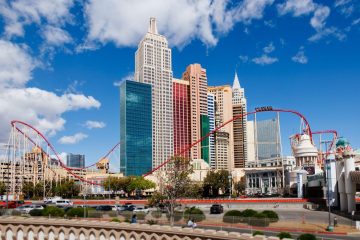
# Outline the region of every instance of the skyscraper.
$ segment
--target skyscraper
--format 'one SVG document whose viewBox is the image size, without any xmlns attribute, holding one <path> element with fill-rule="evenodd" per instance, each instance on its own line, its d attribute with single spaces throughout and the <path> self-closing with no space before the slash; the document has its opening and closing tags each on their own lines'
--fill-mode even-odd
<svg viewBox="0 0 360 240">
<path fill-rule="evenodd" d="M 280 157 L 281 153 L 280 130 L 280 126 L 279 117 L 271 119 L 258 121 L 255 120 L 255 124 L 254 126 L 255 130 L 256 154 L 256 159 L 260 161 L 266 159 L 268 159 L 276 157 Z"/>
<path fill-rule="evenodd" d="M 212 94 L 209 93 L 207 94 L 208 98 L 208 108 L 209 126 L 209 132 L 213 131 L 215 128 L 215 96 Z M 210 167 L 213 169 L 215 169 L 215 135 L 213 134 L 209 136 L 209 145 L 210 163 Z"/>
<path fill-rule="evenodd" d="M 85 155 L 77 154 L 68 153 L 66 158 L 67 158 L 66 164 L 67 162 L 67 167 L 78 168 L 84 168 L 85 166 Z"/>
<path fill-rule="evenodd" d="M 152 150 L 153 162 L 152 167 L 155 168 L 162 164 L 166 160 L 173 155 L 173 109 L 172 96 L 173 90 L 172 75 L 173 77 L 172 66 L 171 50 L 168 46 L 168 43 L 166 38 L 158 33 L 155 18 L 150 18 L 150 24 L 149 29 L 139 44 L 136 52 L 135 61 L 135 81 L 145 83 L 151 84 L 152 88 L 152 144 Z"/>
<path fill-rule="evenodd" d="M 189 83 L 190 82 L 178 79 L 173 79 L 173 108 L 174 118 L 173 116 L 174 122 L 174 154 L 177 154 L 191 144 L 190 108 L 190 94 Z M 180 155 L 187 158 L 190 158 L 190 151 L 188 151 Z"/>
<path fill-rule="evenodd" d="M 152 169 L 152 107 L 151 103 L 152 96 L 151 85 L 127 80 L 120 84 L 120 140 L 121 144 L 120 151 L 120 171 L 126 176 L 134 175 L 135 176 L 140 176 L 146 173 Z"/>
<path fill-rule="evenodd" d="M 215 127 L 220 126 L 229 120 L 233 118 L 232 99 L 232 91 L 231 86 L 225 85 L 223 86 L 208 87 L 208 92 L 215 96 Z M 227 169 L 231 171 L 234 165 L 233 162 L 233 123 L 231 122 L 219 130 L 219 132 L 224 132 L 228 134 L 215 134 L 215 149 L 221 149 L 222 154 L 218 154 L 219 152 L 218 150 L 215 154 L 215 158 L 216 166 L 222 166 L 221 168 L 224 169 L 223 165 L 224 166 L 227 165 Z M 218 148 L 217 144 L 222 144 L 222 146 Z M 217 136 L 222 140 L 218 142 Z M 227 143 L 226 150 L 225 149 L 225 143 Z M 222 153 L 226 152 L 226 156 Z"/>
<path fill-rule="evenodd" d="M 202 68 L 200 64 L 190 64 L 187 68 L 183 75 L 183 79 L 189 82 L 190 90 L 190 104 L 191 126 L 191 143 L 195 142 L 203 136 L 209 132 L 209 125 L 207 99 L 207 82 L 206 69 Z M 208 138 L 203 141 L 192 148 L 190 154 L 191 159 L 198 159 L 202 158 L 209 164 L 209 140 Z"/>
<path fill-rule="evenodd" d="M 245 115 L 244 117 L 237 119 L 233 121 L 233 127 L 234 149 L 234 168 L 244 168 L 247 160 L 247 118 Z M 239 80 L 236 71 L 235 74 L 232 90 L 233 117 L 245 114 L 247 111 L 246 100 L 244 92 L 244 88 L 241 88 Z"/>
</svg>

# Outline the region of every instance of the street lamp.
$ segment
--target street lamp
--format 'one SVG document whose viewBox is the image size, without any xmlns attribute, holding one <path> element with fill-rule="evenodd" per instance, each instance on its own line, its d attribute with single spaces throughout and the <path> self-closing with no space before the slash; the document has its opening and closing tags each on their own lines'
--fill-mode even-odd
<svg viewBox="0 0 360 240">
<path fill-rule="evenodd" d="M 327 192 L 328 210 L 328 226 L 326 230 L 329 231 L 333 231 L 333 227 L 331 223 L 331 208 L 330 189 L 330 177 L 331 165 L 331 161 L 330 159 L 326 159 L 324 168 L 325 167 L 324 171 L 325 175 L 325 179 L 327 186 Z M 327 141 L 321 141 L 320 144 L 323 143 L 325 143 L 325 156 L 327 156 L 328 147 L 327 149 L 328 143 L 329 143 L 333 142 L 329 140 Z"/>
<path fill-rule="evenodd" d="M 229 199 L 231 199 L 232 191 L 232 176 L 230 172 L 228 176 L 229 182 Z"/>
</svg>

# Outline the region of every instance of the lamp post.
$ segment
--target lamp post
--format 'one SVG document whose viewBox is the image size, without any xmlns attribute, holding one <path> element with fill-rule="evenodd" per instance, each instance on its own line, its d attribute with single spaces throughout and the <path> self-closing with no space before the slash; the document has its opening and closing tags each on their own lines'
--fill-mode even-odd
<svg viewBox="0 0 360 240">
<path fill-rule="evenodd" d="M 328 210 L 328 225 L 326 230 L 331 232 L 333 231 L 333 227 L 331 223 L 331 208 L 330 189 L 330 177 L 331 165 L 331 161 L 330 159 L 326 159 L 325 162 L 325 172 L 325 179 L 327 186 L 327 192 Z M 325 152 L 329 151 L 328 150 L 327 146 L 329 145 L 327 144 L 333 142 L 331 141 L 327 140 L 329 141 L 322 141 L 320 142 L 325 144 Z"/>
<path fill-rule="evenodd" d="M 232 176 L 230 172 L 228 177 L 229 183 L 229 199 L 231 199 L 232 191 Z"/>
</svg>

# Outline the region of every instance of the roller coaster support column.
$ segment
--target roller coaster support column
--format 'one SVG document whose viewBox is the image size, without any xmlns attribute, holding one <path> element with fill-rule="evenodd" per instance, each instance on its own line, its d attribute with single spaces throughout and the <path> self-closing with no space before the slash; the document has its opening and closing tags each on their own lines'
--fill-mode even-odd
<svg viewBox="0 0 360 240">
<path fill-rule="evenodd" d="M 356 207 L 355 196 L 356 188 L 355 184 L 352 180 L 350 174 L 351 171 L 355 171 L 355 165 L 354 158 L 355 156 L 353 152 L 354 151 L 348 152 L 345 151 L 344 157 L 344 161 L 345 191 L 347 199 L 347 205 L 348 213 L 352 213 L 353 210 L 354 212 Z"/>
<path fill-rule="evenodd" d="M 356 205 L 355 200 L 355 184 L 352 180 L 350 174 L 351 171 L 355 171 L 355 164 L 354 157 L 355 155 L 349 143 L 344 139 L 339 139 L 336 145 L 337 174 L 338 184 L 338 190 L 340 194 L 340 207 L 341 211 L 346 211 L 351 214 L 355 209 Z"/>
</svg>

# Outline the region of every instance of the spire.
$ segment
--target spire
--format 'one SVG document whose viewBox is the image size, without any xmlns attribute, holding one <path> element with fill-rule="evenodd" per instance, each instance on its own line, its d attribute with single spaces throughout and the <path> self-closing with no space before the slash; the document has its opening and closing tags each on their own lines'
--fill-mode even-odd
<svg viewBox="0 0 360 240">
<path fill-rule="evenodd" d="M 241 88 L 240 85 L 237 73 L 235 70 L 235 75 L 233 83 L 233 87 L 231 88 L 236 89 L 240 89 Z"/>
<path fill-rule="evenodd" d="M 149 32 L 154 34 L 158 34 L 156 23 L 156 19 L 155 17 L 151 17 L 150 19 Z"/>
</svg>

